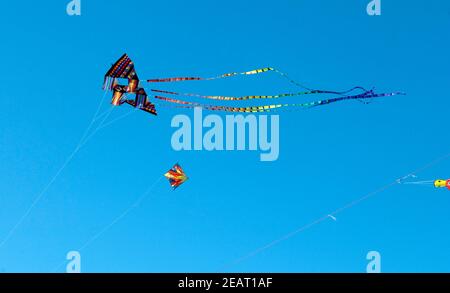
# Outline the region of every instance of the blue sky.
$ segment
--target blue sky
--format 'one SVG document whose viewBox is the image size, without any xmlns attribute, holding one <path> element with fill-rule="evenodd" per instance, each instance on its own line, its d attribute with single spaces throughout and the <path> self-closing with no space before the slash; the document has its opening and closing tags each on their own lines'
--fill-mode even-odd
<svg viewBox="0 0 450 293">
<path fill-rule="evenodd" d="M 10 1 L 3 3 L 0 17 L 2 72 L 0 134 L 0 240 L 5 237 L 72 152 L 89 124 L 102 96 L 101 85 L 104 74 L 112 62 L 126 51 L 135 62 L 139 74 L 145 78 L 190 75 L 206 76 L 267 66 L 277 67 L 310 87 L 342 90 L 357 85 L 384 91 L 405 91 L 406 96 L 379 99 L 368 105 L 355 102 L 346 102 L 308 110 L 280 112 L 280 156 L 276 162 L 260 162 L 256 152 L 176 152 L 172 150 L 170 121 L 175 114 L 192 112 L 161 109 L 158 117 L 136 112 L 101 130 L 77 153 L 23 222 L 0 249 L 0 272 L 50 272 L 63 261 L 67 252 L 79 248 L 137 200 L 146 189 L 176 162 L 180 162 L 190 177 L 187 183 L 173 193 L 165 180 L 159 181 L 146 200 L 82 251 L 82 272 L 212 272 L 262 246 L 424 165 L 449 151 L 448 108 L 450 3 L 446 1 L 382 1 L 382 16 L 370 18 L 366 13 L 367 0 L 337 1 L 177 1 L 82 1 L 82 16 L 70 18 L 65 11 L 66 1 Z M 378 250 L 382 257 L 382 272 L 450 272 L 450 212 L 450 192 L 429 187 L 397 185 L 340 214 L 336 222 L 326 221 L 225 270 L 244 272 L 365 272 L 367 251 Z M 255 78 L 184 84 L 163 88 L 215 94 L 270 94 L 299 90 L 278 76 L 269 74 Z M 450 177 L 450 159 L 416 175 L 425 180 Z M 121 107 L 112 111 L 109 122 L 127 112 L 131 108 Z M 102 112 L 110 107 L 105 99 Z"/>
</svg>

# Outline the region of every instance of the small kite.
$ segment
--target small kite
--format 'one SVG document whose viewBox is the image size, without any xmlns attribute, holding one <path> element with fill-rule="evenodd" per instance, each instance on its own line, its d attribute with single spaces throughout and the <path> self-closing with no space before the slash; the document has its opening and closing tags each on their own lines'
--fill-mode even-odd
<svg viewBox="0 0 450 293">
<path fill-rule="evenodd" d="M 190 93 L 180 93 L 171 91 L 156 89 L 148 89 L 148 91 L 154 93 L 153 98 L 163 102 L 157 105 L 172 108 L 191 108 L 200 107 L 207 110 L 216 111 L 248 113 L 267 112 L 280 108 L 291 107 L 302 108 L 306 109 L 314 107 L 327 105 L 347 100 L 355 100 L 366 103 L 372 99 L 380 97 L 385 97 L 405 94 L 399 92 L 385 93 L 377 93 L 359 86 L 354 87 L 346 91 L 335 91 L 312 89 L 306 87 L 289 78 L 288 75 L 274 68 L 270 67 L 241 72 L 233 72 L 211 77 L 182 77 L 160 78 L 140 80 L 135 70 L 134 63 L 125 53 L 119 60 L 112 65 L 105 75 L 103 89 L 114 92 L 111 103 L 115 106 L 119 106 L 125 103 L 154 115 L 157 114 L 155 106 L 150 100 L 143 84 L 168 83 L 187 81 L 207 81 L 242 76 L 258 75 L 269 72 L 274 72 L 285 78 L 291 83 L 304 89 L 302 92 L 290 93 L 284 93 L 273 95 L 257 95 L 234 97 L 230 96 L 210 95 L 205 95 Z M 287 97 L 302 96 L 307 95 L 330 95 L 326 98 L 309 102 L 297 103 L 282 103 L 239 107 L 235 105 L 217 105 L 199 102 L 195 102 L 188 99 L 200 99 L 213 101 L 232 102 L 238 102 L 252 100 L 273 100 Z M 126 85 L 119 84 L 119 80 L 124 80 L 128 81 Z M 173 96 L 182 97 L 185 99 L 180 99 L 172 97 L 163 96 L 163 94 Z M 129 98 L 130 94 L 134 95 L 134 98 Z"/>
<path fill-rule="evenodd" d="M 446 180 L 443 180 L 439 179 L 441 180 L 435 180 L 434 182 L 434 186 L 437 188 L 444 188 L 446 187 L 449 191 L 450 189 L 450 179 Z"/>
<path fill-rule="evenodd" d="M 188 178 L 179 164 L 177 163 L 166 173 L 164 175 L 169 181 L 170 184 L 174 190 L 177 188 L 186 181 L 188 180 Z"/>
</svg>

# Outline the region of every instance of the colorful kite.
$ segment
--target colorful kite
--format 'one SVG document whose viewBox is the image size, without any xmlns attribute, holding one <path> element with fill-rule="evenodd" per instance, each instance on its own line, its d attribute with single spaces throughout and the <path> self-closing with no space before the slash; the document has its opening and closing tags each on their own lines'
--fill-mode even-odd
<svg viewBox="0 0 450 293">
<path fill-rule="evenodd" d="M 154 115 L 157 115 L 155 105 L 151 103 L 145 90 L 140 86 L 140 82 L 134 68 L 134 64 L 128 56 L 125 53 L 108 71 L 105 75 L 103 89 L 112 91 L 113 95 L 111 103 L 115 106 L 119 106 L 125 103 Z M 128 79 L 128 86 L 118 84 L 119 79 Z M 127 99 L 128 94 L 135 94 L 135 99 Z"/>
<path fill-rule="evenodd" d="M 450 190 L 450 179 L 446 180 L 435 180 L 434 182 L 434 186 L 437 188 L 445 188 L 445 187 Z"/>
<path fill-rule="evenodd" d="M 174 190 L 177 188 L 187 180 L 188 180 L 188 178 L 179 164 L 177 163 L 166 173 L 164 175 L 169 181 L 170 184 Z"/>
<path fill-rule="evenodd" d="M 226 96 L 215 96 L 186 93 L 181 93 L 170 91 L 155 89 L 149 90 L 155 94 L 154 98 L 163 102 L 161 106 L 176 108 L 189 108 L 200 107 L 204 109 L 214 111 L 237 112 L 247 113 L 264 112 L 268 112 L 279 108 L 290 107 L 309 108 L 326 105 L 347 100 L 355 100 L 363 102 L 367 102 L 374 98 L 391 96 L 404 94 L 399 92 L 385 93 L 377 93 L 372 90 L 367 90 L 362 87 L 357 86 L 349 90 L 340 92 L 336 91 L 320 90 L 307 88 L 291 79 L 284 73 L 274 68 L 269 67 L 242 72 L 237 72 L 227 73 L 212 77 L 179 77 L 150 79 L 143 81 L 139 80 L 138 76 L 135 70 L 134 64 L 125 53 L 108 71 L 105 75 L 103 89 L 113 91 L 112 105 L 119 106 L 126 103 L 134 107 L 156 115 L 156 109 L 154 104 L 149 101 L 149 97 L 144 89 L 143 83 L 166 83 L 186 81 L 206 81 L 241 76 L 255 75 L 270 72 L 274 72 L 285 78 L 290 82 L 305 89 L 305 91 L 294 93 L 285 93 L 274 95 L 257 95 L 236 97 Z M 185 100 L 189 98 L 195 98 L 219 101 L 241 101 L 254 100 L 277 99 L 288 97 L 310 95 L 327 94 L 333 96 L 323 99 L 310 102 L 298 103 L 279 103 L 275 104 L 240 107 L 232 105 L 219 105 L 207 104 Z M 127 85 L 119 85 L 119 79 L 127 79 Z M 185 98 L 184 100 L 171 97 L 162 96 L 162 94 L 181 97 Z M 128 94 L 133 94 L 136 96 L 132 99 L 128 99 Z M 349 94 L 358 90 L 358 93 Z"/>
</svg>

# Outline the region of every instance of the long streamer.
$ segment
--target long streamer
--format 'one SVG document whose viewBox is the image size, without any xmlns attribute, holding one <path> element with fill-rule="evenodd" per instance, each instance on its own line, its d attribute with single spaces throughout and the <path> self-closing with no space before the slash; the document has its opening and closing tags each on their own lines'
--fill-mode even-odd
<svg viewBox="0 0 450 293">
<path fill-rule="evenodd" d="M 349 90 L 340 92 L 333 91 L 319 90 L 313 90 L 294 93 L 286 93 L 274 95 L 257 95 L 237 96 L 239 97 L 233 96 L 226 96 L 208 95 L 204 95 L 192 93 L 182 93 L 171 91 L 155 89 L 151 89 L 152 92 L 159 93 L 174 95 L 179 96 L 192 97 L 196 97 L 206 99 L 216 100 L 231 101 L 238 101 L 258 99 L 276 99 L 285 97 L 289 97 L 305 95 L 318 94 L 335 94 L 339 95 L 346 94 L 358 89 L 362 90 L 366 93 L 368 91 L 361 87 L 355 87 Z"/>
<path fill-rule="evenodd" d="M 207 110 L 217 111 L 234 112 L 252 113 L 261 112 L 268 112 L 278 108 L 287 107 L 293 107 L 310 108 L 318 106 L 321 106 L 341 101 L 348 100 L 354 100 L 352 99 L 361 100 L 372 99 L 372 98 L 392 96 L 404 94 L 399 92 L 391 93 L 386 93 L 376 94 L 371 90 L 364 93 L 357 95 L 340 97 L 321 100 L 304 103 L 280 104 L 263 105 L 259 106 L 239 107 L 233 107 L 218 105 L 212 105 L 200 103 L 181 100 L 162 96 L 155 96 L 154 98 L 167 102 L 181 105 L 185 106 L 182 108 L 191 108 L 200 107 Z"/>
<path fill-rule="evenodd" d="M 161 82 L 174 82 L 200 80 L 213 80 L 231 77 L 241 75 L 252 75 L 259 74 L 271 71 L 275 71 L 275 69 L 274 68 L 266 67 L 268 68 L 263 68 L 242 72 L 235 72 L 227 73 L 212 77 L 179 77 L 165 78 L 149 79 L 146 81 L 152 83 Z"/>
</svg>

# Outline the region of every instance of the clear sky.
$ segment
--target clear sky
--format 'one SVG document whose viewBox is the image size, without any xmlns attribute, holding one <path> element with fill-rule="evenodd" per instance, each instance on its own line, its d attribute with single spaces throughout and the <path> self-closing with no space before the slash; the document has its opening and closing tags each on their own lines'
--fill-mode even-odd
<svg viewBox="0 0 450 293">
<path fill-rule="evenodd" d="M 408 95 L 378 99 L 368 105 L 352 101 L 301 111 L 280 111 L 280 156 L 276 162 L 260 162 L 258 152 L 177 152 L 172 149 L 170 120 L 177 113 L 193 114 L 186 110 L 160 109 L 158 117 L 136 112 L 100 130 L 72 159 L 0 250 L 0 272 L 48 272 L 63 262 L 68 251 L 78 249 L 129 207 L 165 172 L 176 162 L 180 162 L 191 179 L 173 193 L 165 180 L 159 181 L 146 199 L 82 251 L 82 272 L 213 272 L 233 261 L 449 152 L 449 126 L 450 1 L 382 0 L 382 16 L 371 17 L 366 14 L 367 0 L 190 1 L 82 0 L 82 16 L 71 17 L 66 14 L 66 0 L 55 1 L 4 1 L 1 6 L 0 28 L 2 65 L 0 95 L 2 103 L 0 121 L 0 240 L 4 239 L 35 199 L 58 171 L 79 142 L 101 100 L 103 75 L 112 63 L 126 51 L 135 62 L 139 75 L 146 78 L 191 75 L 207 76 L 268 66 L 276 67 L 310 87 L 340 90 L 359 85 L 382 92 L 403 91 Z M 227 267 L 226 271 L 285 272 L 365 272 L 367 251 L 376 250 L 382 255 L 382 272 L 450 272 L 450 192 L 426 186 L 396 185 L 338 215 L 336 221 L 325 221 L 237 264 Z M 268 74 L 263 76 L 161 87 L 210 94 L 273 94 L 298 90 L 279 76 Z M 450 177 L 450 159 L 417 174 L 422 181 Z M 112 121 L 131 110 L 124 106 L 113 110 L 107 121 Z M 111 107 L 105 98 L 101 112 Z"/>
</svg>

